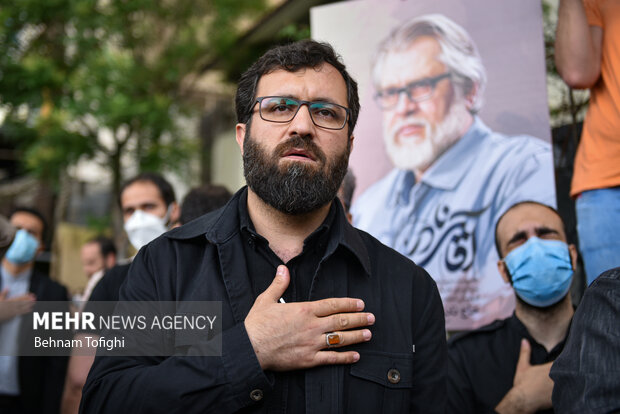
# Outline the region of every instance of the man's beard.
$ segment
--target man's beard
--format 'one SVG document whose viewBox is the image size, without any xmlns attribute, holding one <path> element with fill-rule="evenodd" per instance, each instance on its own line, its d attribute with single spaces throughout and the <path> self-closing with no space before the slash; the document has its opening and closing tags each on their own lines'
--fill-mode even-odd
<svg viewBox="0 0 620 414">
<path fill-rule="evenodd" d="M 248 187 L 265 202 L 282 213 L 293 215 L 300 215 L 314 211 L 332 201 L 335 197 L 347 170 L 350 148 L 350 143 L 344 152 L 338 155 L 332 160 L 328 160 L 323 151 L 316 145 L 312 139 L 296 135 L 277 145 L 272 154 L 268 154 L 266 150 L 255 139 L 250 136 L 248 125 L 243 146 L 244 152 L 243 156 L 244 174 Z M 313 156 L 319 166 L 301 161 L 287 161 L 279 165 L 282 155 L 292 148 L 302 149 Z"/>
<path fill-rule="evenodd" d="M 422 118 L 413 118 L 414 122 L 423 124 L 425 129 L 424 139 L 419 143 L 417 137 L 401 139 L 396 144 L 396 131 L 402 125 L 398 125 L 390 130 L 384 130 L 384 140 L 387 152 L 395 167 L 403 170 L 424 171 L 430 167 L 437 159 L 461 137 L 463 127 L 470 115 L 463 99 L 457 96 L 444 120 L 433 129 L 429 122 Z M 412 117 L 401 124 L 412 122 Z"/>
</svg>

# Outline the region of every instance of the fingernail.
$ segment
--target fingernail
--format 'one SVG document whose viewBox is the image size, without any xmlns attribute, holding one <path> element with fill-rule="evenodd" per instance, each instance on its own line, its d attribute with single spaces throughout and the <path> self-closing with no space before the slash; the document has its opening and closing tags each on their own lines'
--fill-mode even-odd
<svg viewBox="0 0 620 414">
<path fill-rule="evenodd" d="M 357 309 L 359 310 L 363 310 L 364 306 L 364 302 L 362 300 L 358 300 L 357 303 Z"/>
<path fill-rule="evenodd" d="M 369 324 L 374 324 L 375 320 L 375 316 L 373 314 L 369 314 L 368 313 L 367 318 Z"/>
<path fill-rule="evenodd" d="M 372 335 L 371 334 L 370 330 L 363 330 L 362 333 L 364 340 L 368 341 L 369 340 L 370 340 Z"/>
<path fill-rule="evenodd" d="M 353 356 L 353 361 L 356 362 L 360 359 L 360 355 L 357 353 L 356 352 Z"/>
<path fill-rule="evenodd" d="M 278 266 L 277 273 L 278 276 L 284 276 L 285 272 L 285 270 L 284 266 Z"/>
</svg>

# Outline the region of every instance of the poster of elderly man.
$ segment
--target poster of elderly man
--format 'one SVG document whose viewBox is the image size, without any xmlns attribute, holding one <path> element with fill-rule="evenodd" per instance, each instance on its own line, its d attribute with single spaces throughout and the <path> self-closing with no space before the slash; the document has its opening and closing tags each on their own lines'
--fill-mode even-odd
<svg viewBox="0 0 620 414">
<path fill-rule="evenodd" d="M 511 314 L 515 306 L 511 289 L 497 275 L 498 256 L 494 244 L 494 225 L 510 205 L 529 199 L 555 207 L 556 201 L 546 92 L 541 3 L 537 0 L 499 2 L 492 0 L 468 0 L 388 1 L 367 0 L 320 7 L 312 10 L 312 37 L 333 43 L 360 82 L 362 111 L 354 134 L 357 155 L 351 157 L 351 167 L 358 178 L 358 193 L 352 207 L 353 223 L 425 268 L 437 283 L 444 303 L 447 330 L 452 331 L 473 329 Z"/>
</svg>

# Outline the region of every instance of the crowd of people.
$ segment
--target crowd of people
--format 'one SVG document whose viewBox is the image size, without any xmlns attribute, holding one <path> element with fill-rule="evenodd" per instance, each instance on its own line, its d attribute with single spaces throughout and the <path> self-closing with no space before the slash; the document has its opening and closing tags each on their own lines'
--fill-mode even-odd
<svg viewBox="0 0 620 414">
<path fill-rule="evenodd" d="M 192 189 L 178 205 L 173 186 L 159 173 L 144 172 L 123 183 L 118 196 L 126 236 L 138 254 L 124 262 L 110 239 L 100 235 L 82 245 L 81 258 L 87 283 L 78 311 L 89 313 L 97 302 L 140 301 L 221 301 L 221 355 L 205 357 L 191 343 L 182 345 L 184 356 L 104 356 L 93 352 L 43 356 L 21 355 L 25 329 L 33 324 L 32 310 L 45 301 L 70 304 L 67 289 L 34 269 L 35 258 L 45 247 L 47 222 L 37 209 L 17 206 L 0 224 L 0 413 L 66 413 L 252 412 L 425 413 L 607 413 L 620 412 L 620 250 L 614 232 L 620 222 L 620 141 L 615 134 L 620 123 L 620 87 L 613 74 L 620 64 L 614 40 L 620 38 L 620 7 L 611 0 L 560 0 L 555 56 L 560 74 L 571 87 L 591 88 L 591 100 L 577 157 L 571 194 L 577 199 L 579 251 L 570 239 L 553 199 L 540 190 L 552 162 L 549 145 L 527 135 L 509 138 L 490 130 L 477 116 L 485 81 L 484 68 L 466 31 L 442 16 L 421 16 L 402 25 L 381 43 L 373 70 L 378 102 L 384 112 L 384 138 L 395 169 L 352 204 L 356 180 L 348 165 L 360 106 L 356 82 L 330 44 L 306 40 L 269 49 L 240 78 L 235 100 L 237 114 L 236 139 L 242 156 L 246 185 L 233 195 L 225 187 L 208 185 Z M 418 251 L 416 224 L 428 209 L 469 210 L 468 220 L 484 222 L 470 227 L 471 250 L 493 258 L 494 269 L 465 262 L 449 267 L 459 281 L 477 280 L 464 287 L 434 276 L 447 262 Z M 483 326 L 463 331 L 462 296 L 487 291 L 490 284 L 508 292 L 481 304 Z M 589 285 L 578 308 L 569 293 L 581 253 Z M 413 148 L 405 136 L 419 130 L 419 118 L 430 123 L 423 133 L 428 148 Z M 490 160 L 495 179 L 480 183 L 479 157 Z M 72 331 L 73 339 L 100 337 L 101 331 L 85 328 Z M 465 178 L 459 186 L 442 187 L 456 172 Z M 458 165 L 455 147 L 473 149 Z M 468 64 L 456 65 L 448 56 L 461 56 Z M 172 337 L 164 337 L 167 346 L 181 348 Z M 508 318 L 502 310 L 513 303 Z M 453 130 L 443 127 L 446 117 Z"/>
</svg>

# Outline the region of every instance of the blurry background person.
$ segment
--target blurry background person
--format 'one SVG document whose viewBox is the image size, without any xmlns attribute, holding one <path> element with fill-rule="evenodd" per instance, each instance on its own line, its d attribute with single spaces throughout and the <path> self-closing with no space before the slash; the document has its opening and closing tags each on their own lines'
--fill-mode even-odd
<svg viewBox="0 0 620 414">
<path fill-rule="evenodd" d="M 170 224 L 178 220 L 179 210 L 173 188 L 168 181 L 159 174 L 149 172 L 140 174 L 128 180 L 122 185 L 119 200 L 124 222 L 124 228 L 133 247 L 137 250 L 165 232 Z M 62 414 L 78 413 L 82 389 L 89 371 L 94 359 L 94 352 L 90 355 L 85 355 L 85 350 L 74 350 L 70 359 L 65 388 L 62 398 Z M 89 298 L 90 303 L 86 303 L 84 311 L 96 311 L 92 307 L 92 302 L 105 301 L 118 301 L 120 287 L 128 273 L 130 262 L 110 268 L 101 279 L 92 292 Z M 89 336 L 95 339 L 99 338 L 99 332 L 89 332 L 77 332 L 74 338 L 84 340 L 85 336 Z"/>
<path fill-rule="evenodd" d="M 417 17 L 399 26 L 380 44 L 375 58 L 372 76 L 376 92 L 376 101 L 383 111 L 383 140 L 394 169 L 362 194 L 353 206 L 352 213 L 355 226 L 368 232 L 423 267 L 437 282 L 445 307 L 447 329 L 452 330 L 472 329 L 490 322 L 496 318 L 508 316 L 515 306 L 512 292 L 496 278 L 497 253 L 494 248 L 493 225 L 511 205 L 524 200 L 533 200 L 556 206 L 553 161 L 549 143 L 530 136 L 509 137 L 490 130 L 476 114 L 481 109 L 486 80 L 485 69 L 473 40 L 463 28 L 443 15 L 434 14 Z"/>
<path fill-rule="evenodd" d="M 205 184 L 205 185 L 191 189 L 184 198 L 181 204 L 180 214 L 178 224 L 183 225 L 207 213 L 217 209 L 225 205 L 233 195 L 224 187 L 219 185 Z"/>
<path fill-rule="evenodd" d="M 0 284 L 0 306 L 5 310 L 12 310 L 12 312 L 1 312 L 0 321 L 0 411 L 4 414 L 17 413 L 21 414 L 58 413 L 66 371 L 67 357 L 35 356 L 17 356 L 28 344 L 20 343 L 19 331 L 32 326 L 32 317 L 30 313 L 36 301 L 68 301 L 68 294 L 66 288 L 52 280 L 46 275 L 33 271 L 36 255 L 43 251 L 46 228 L 46 222 L 41 213 L 34 209 L 23 207 L 17 207 L 10 216 L 10 223 L 17 231 L 14 239 L 2 260 Z M 12 301 L 18 301 L 22 306 L 5 306 Z"/>
<path fill-rule="evenodd" d="M 613 0 L 560 0 L 555 47 L 555 61 L 560 75 L 570 87 L 581 89 L 590 88 L 591 97 L 575 159 L 573 178 L 571 186 L 571 196 L 576 198 L 577 227 L 580 249 L 584 262 L 588 284 L 604 271 L 620 265 L 620 207 L 620 79 L 617 74 L 620 69 L 620 50 L 617 45 L 620 40 L 620 2 Z"/>
<path fill-rule="evenodd" d="M 99 236 L 90 240 L 81 247 L 81 258 L 83 270 L 88 280 L 87 286 L 80 298 L 82 305 L 87 301 L 95 286 L 103 276 L 105 272 L 113 267 L 116 263 L 116 249 L 113 242 L 109 237 Z"/>
<path fill-rule="evenodd" d="M 551 406 L 551 393 L 554 385 L 548 375 L 552 363 L 562 350 L 574 311 L 569 291 L 577 257 L 575 245 L 567 244 L 564 224 L 557 211 L 548 206 L 532 202 L 521 202 L 510 208 L 498 221 L 496 229 L 497 250 L 502 259 L 496 264 L 504 281 L 512 286 L 516 299 L 516 309 L 512 317 L 497 321 L 471 332 L 453 337 L 449 343 L 448 386 L 448 412 L 465 414 L 500 413 L 532 413 L 536 412 L 553 413 Z"/>
<path fill-rule="evenodd" d="M 350 210 L 352 199 L 356 186 L 356 178 L 352 170 L 348 167 L 347 172 L 339 189 L 337 195 L 344 208 L 345 213 L 347 218 L 350 223 L 353 223 L 353 219 Z"/>
<path fill-rule="evenodd" d="M 4 216 L 0 215 L 0 260 L 3 258 L 6 251 L 12 242 L 14 238 L 16 230 Z"/>
</svg>

